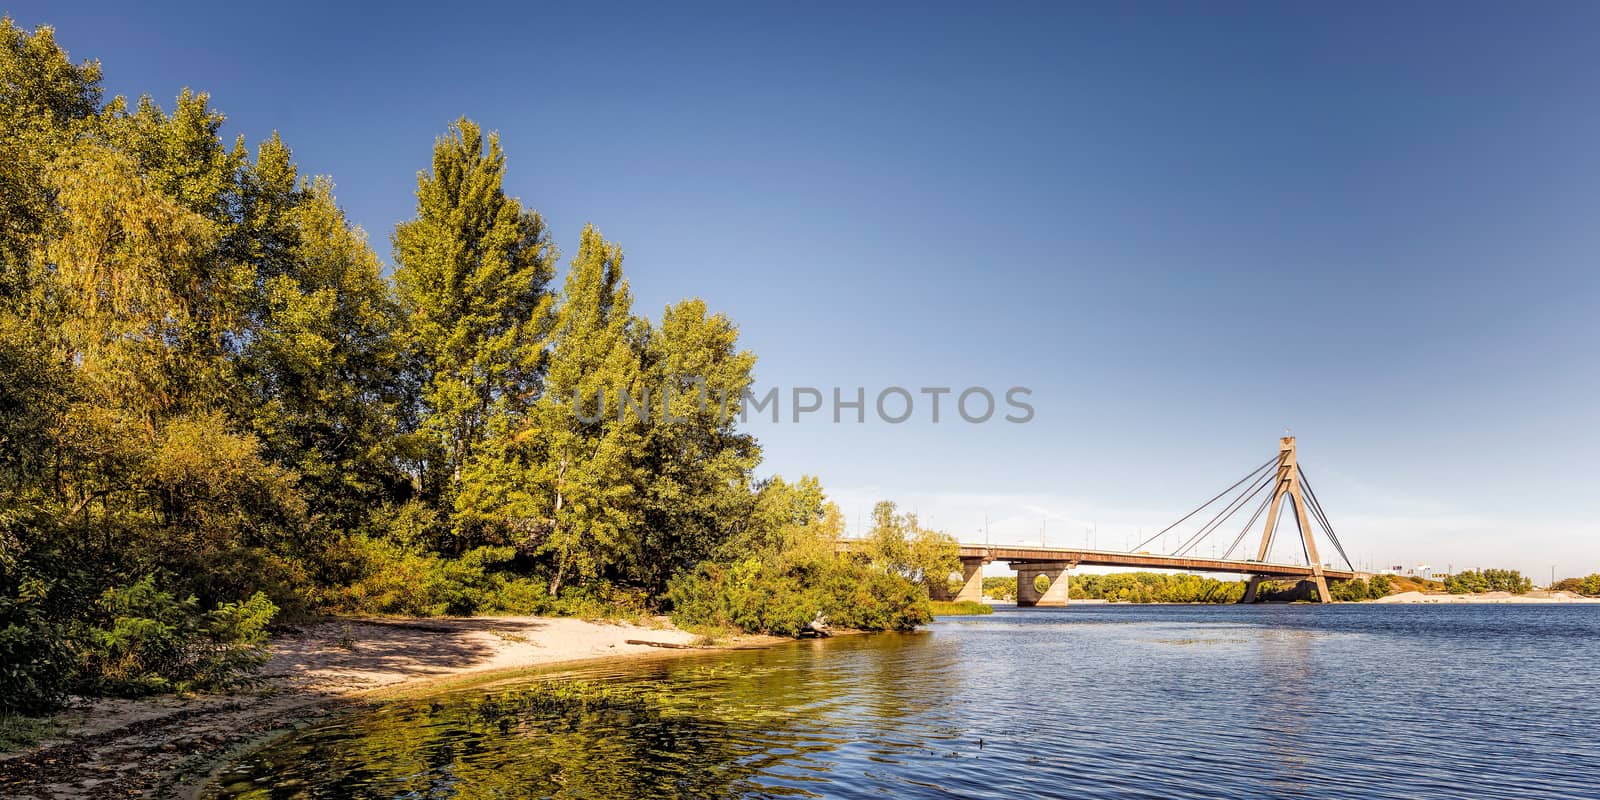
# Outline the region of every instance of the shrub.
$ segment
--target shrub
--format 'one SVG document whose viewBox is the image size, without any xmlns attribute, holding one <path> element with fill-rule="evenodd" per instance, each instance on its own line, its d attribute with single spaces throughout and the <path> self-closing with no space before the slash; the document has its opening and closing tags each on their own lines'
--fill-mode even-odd
<svg viewBox="0 0 1600 800">
<path fill-rule="evenodd" d="M 0 557 L 0 714 L 36 714 L 53 710 L 65 699 L 77 675 L 76 662 L 68 643 L 69 623 L 88 603 L 81 588 L 85 580 L 67 570 L 74 562 L 51 548 L 13 558 Z"/>
<path fill-rule="evenodd" d="M 1368 580 L 1354 579 L 1342 581 L 1329 581 L 1329 588 L 1334 600 L 1341 601 L 1361 601 L 1381 598 L 1389 594 L 1393 585 L 1388 575 L 1377 575 Z"/>
<path fill-rule="evenodd" d="M 1600 574 L 1592 574 L 1583 578 L 1572 577 L 1563 579 L 1552 586 L 1555 590 L 1571 592 L 1586 595 L 1600 595 Z"/>
<path fill-rule="evenodd" d="M 489 546 L 472 548 L 456 557 L 447 557 L 428 550 L 389 539 L 359 535 L 351 537 L 343 554 L 346 570 L 353 576 L 346 586 L 331 591 L 327 606 L 342 613 L 421 616 L 496 614 L 576 616 L 587 618 L 612 618 L 644 614 L 647 599 L 640 590 L 622 590 L 602 580 L 569 585 L 558 599 L 550 597 L 545 579 L 516 572 L 517 552 L 513 546 Z"/>
<path fill-rule="evenodd" d="M 1517 594 L 1524 594 L 1532 588 L 1531 580 L 1515 570 L 1487 569 L 1481 570 L 1468 570 L 1445 578 L 1445 590 L 1452 594 L 1463 594 L 1501 591 Z"/>
<path fill-rule="evenodd" d="M 730 564 L 703 562 L 693 572 L 676 578 L 669 587 L 673 621 L 681 626 L 696 629 L 732 629 L 752 633 L 795 636 L 819 614 L 825 615 L 831 625 L 870 631 L 909 630 L 932 619 L 924 589 L 902 575 L 877 570 L 847 558 L 833 558 L 780 570 L 752 557 Z"/>
<path fill-rule="evenodd" d="M 80 654 L 82 688 L 89 692 L 131 696 L 177 690 L 210 690 L 226 688 L 242 682 L 266 660 L 266 627 L 278 609 L 261 592 L 242 602 L 224 604 L 209 612 L 200 612 L 196 598 L 181 600 L 157 588 L 153 577 L 147 576 L 132 585 L 107 589 L 99 603 L 100 619 L 83 627 L 74 637 Z"/>
</svg>

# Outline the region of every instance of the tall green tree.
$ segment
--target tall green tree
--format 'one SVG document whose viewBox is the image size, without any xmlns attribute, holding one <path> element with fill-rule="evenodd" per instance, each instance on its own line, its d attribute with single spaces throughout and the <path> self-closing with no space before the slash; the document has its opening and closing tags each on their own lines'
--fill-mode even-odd
<svg viewBox="0 0 1600 800">
<path fill-rule="evenodd" d="M 498 515 L 527 552 L 543 557 L 549 568 L 549 592 L 554 597 L 567 583 L 613 575 L 629 558 L 640 521 L 640 467 L 647 410 L 622 412 L 623 394 L 645 404 L 636 320 L 631 316 L 631 292 L 622 275 L 622 251 L 587 225 L 568 272 L 553 331 L 543 391 L 524 415 L 503 418 L 488 454 L 477 463 L 458 512 L 482 518 Z"/>
<path fill-rule="evenodd" d="M 38 263 L 30 257 L 55 209 L 45 181 L 45 168 L 52 157 L 84 130 L 95 125 L 101 104 L 100 67 L 95 61 L 74 65 L 55 40 L 53 28 L 41 27 L 30 33 L 17 26 L 9 17 L 0 17 L 0 303 L 7 303 L 13 312 L 21 310 L 16 304 L 38 287 Z"/>
<path fill-rule="evenodd" d="M 923 526 L 915 513 L 897 513 L 896 505 L 889 501 L 880 501 L 873 509 L 873 527 L 866 536 L 865 555 L 876 567 L 899 574 L 930 589 L 944 584 L 952 573 L 959 570 L 959 545 L 953 536 Z"/>
<path fill-rule="evenodd" d="M 752 501 L 751 474 L 761 455 L 754 437 L 736 430 L 741 395 L 753 381 L 754 354 L 738 348 L 738 329 L 725 315 L 708 313 L 705 302 L 695 298 L 668 307 L 656 328 L 642 323 L 645 385 L 654 393 L 652 400 L 659 413 L 645 430 L 641 466 L 645 475 L 642 524 L 629 572 L 655 596 L 665 592 L 669 576 L 710 557 L 749 514 Z"/>
<path fill-rule="evenodd" d="M 461 484 L 463 471 L 486 436 L 495 413 L 514 413 L 536 398 L 544 365 L 543 341 L 548 331 L 554 302 L 549 290 L 557 255 L 542 218 L 503 192 L 505 158 L 495 134 L 485 135 L 477 124 L 462 118 L 435 142 L 431 170 L 418 175 L 417 217 L 396 227 L 394 242 L 398 263 L 394 276 L 404 312 L 409 320 L 408 341 L 418 359 L 424 430 L 435 448 L 421 478 L 426 490 L 447 508 Z"/>
<path fill-rule="evenodd" d="M 260 146 L 256 160 L 243 171 L 241 218 L 232 252 L 255 267 L 257 297 L 241 370 L 249 389 L 246 413 L 267 457 L 295 472 L 311 509 L 333 532 L 361 527 L 370 508 L 406 498 L 406 485 L 394 452 L 407 396 L 404 355 L 395 334 L 401 323 L 399 306 L 362 231 L 349 225 L 333 198 L 330 180 L 299 178 L 288 149 L 275 134 Z"/>
</svg>

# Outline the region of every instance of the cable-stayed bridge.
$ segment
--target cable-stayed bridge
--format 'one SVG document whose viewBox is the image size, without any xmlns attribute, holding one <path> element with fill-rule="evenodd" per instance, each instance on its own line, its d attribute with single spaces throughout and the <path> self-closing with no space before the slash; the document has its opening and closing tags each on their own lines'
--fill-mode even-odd
<svg viewBox="0 0 1600 800">
<path fill-rule="evenodd" d="M 1018 606 L 1067 605 L 1070 570 L 1081 565 L 1238 574 L 1249 577 L 1242 603 L 1258 600 L 1258 587 L 1263 580 L 1305 580 L 1320 603 L 1332 601 L 1326 580 L 1352 579 L 1358 576 L 1297 458 L 1295 438 L 1287 435 L 1280 440 L 1279 453 L 1206 502 L 1128 551 L 979 544 L 961 544 L 962 586 L 953 599 L 981 601 L 983 564 L 999 561 L 1008 562 L 1018 574 Z M 1303 561 L 1296 563 L 1267 562 L 1274 540 L 1284 526 L 1278 522 L 1286 509 L 1291 512 Z M 1233 528 L 1228 524 L 1247 507 L 1255 508 L 1219 558 L 1195 555 L 1202 542 L 1217 542 Z M 1200 518 L 1206 520 L 1169 553 L 1149 553 L 1144 548 L 1173 531 Z M 1343 569 L 1323 562 L 1317 542 L 1318 529 L 1338 553 Z M 1258 544 L 1246 540 L 1264 514 L 1265 521 Z M 1041 592 L 1034 587 L 1036 577 L 1045 575 L 1050 587 Z M 1248 558 L 1250 544 L 1255 544 L 1255 558 Z"/>
</svg>

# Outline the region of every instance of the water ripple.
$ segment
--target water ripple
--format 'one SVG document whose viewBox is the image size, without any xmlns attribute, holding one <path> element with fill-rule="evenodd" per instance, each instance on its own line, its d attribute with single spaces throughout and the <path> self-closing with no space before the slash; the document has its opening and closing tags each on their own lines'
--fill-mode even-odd
<svg viewBox="0 0 1600 800">
<path fill-rule="evenodd" d="M 1600 781 L 1600 743 L 1587 733 L 1600 714 L 1591 671 L 1600 660 L 1600 608 L 1522 606 L 1085 607 L 950 620 L 920 634 L 847 637 L 782 647 L 551 674 L 421 701 L 403 701 L 305 730 L 234 765 L 211 793 L 213 798 L 743 797 L 914 798 L 1419 797 L 1525 798 L 1594 796 Z"/>
</svg>

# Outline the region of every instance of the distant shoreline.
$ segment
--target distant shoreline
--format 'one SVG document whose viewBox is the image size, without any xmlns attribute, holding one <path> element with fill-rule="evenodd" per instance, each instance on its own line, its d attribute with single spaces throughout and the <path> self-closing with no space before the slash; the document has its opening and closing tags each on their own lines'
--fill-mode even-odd
<svg viewBox="0 0 1600 800">
<path fill-rule="evenodd" d="M 1600 597 L 1588 597 L 1567 592 L 1552 592 L 1540 590 L 1519 595 L 1506 592 L 1494 592 L 1470 594 L 1428 593 L 1408 591 L 1365 602 L 1383 604 L 1599 604 Z"/>
<path fill-rule="evenodd" d="M 1600 597 L 1589 597 L 1568 592 L 1536 590 L 1521 595 L 1499 592 L 1468 594 L 1426 593 L 1415 591 L 1402 592 L 1377 599 L 1356 601 L 1339 601 L 1335 604 L 1516 604 L 1539 605 L 1562 604 L 1600 604 Z M 1096 598 L 1092 599 L 1072 599 L 1067 607 L 1082 605 L 1146 606 L 1155 605 L 1229 605 L 1233 604 L 1160 602 L 1142 603 L 1127 601 L 1115 601 Z M 985 599 L 989 605 L 1004 608 L 1021 608 L 1013 602 Z M 1264 604 L 1284 605 L 1293 603 L 1286 601 L 1264 601 Z"/>
</svg>

